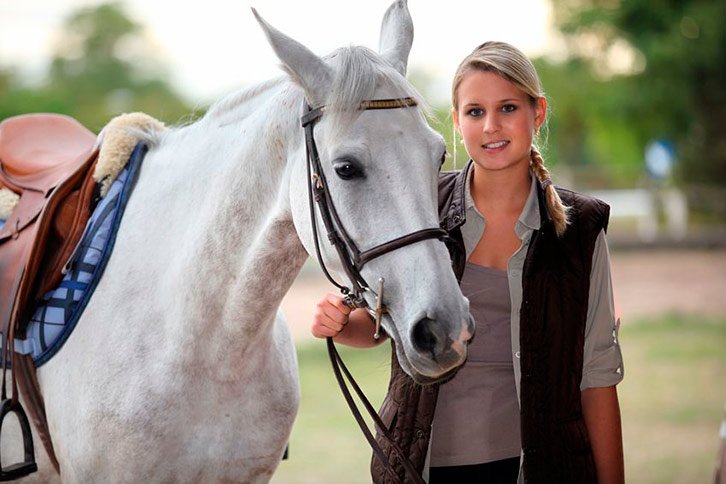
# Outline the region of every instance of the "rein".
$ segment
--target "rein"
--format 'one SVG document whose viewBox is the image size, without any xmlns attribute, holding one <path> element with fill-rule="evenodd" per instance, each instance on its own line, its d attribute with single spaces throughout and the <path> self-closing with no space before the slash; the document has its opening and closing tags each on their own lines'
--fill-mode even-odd
<svg viewBox="0 0 726 484">
<path fill-rule="evenodd" d="M 383 297 L 384 279 L 379 279 L 378 293 L 373 292 L 360 271 L 366 263 L 389 252 L 424 240 L 433 239 L 445 240 L 448 236 L 446 231 L 438 227 L 418 230 L 361 252 L 343 226 L 333 203 L 321 163 L 314 137 L 314 127 L 325 111 L 324 106 L 313 109 L 306 104 L 307 113 L 300 119 L 305 132 L 309 206 L 316 257 L 326 277 L 345 297 L 344 302 L 351 308 L 365 308 L 376 320 L 375 340 L 379 338 L 382 315 L 385 311 Z M 337 381 L 354 417 L 369 443 L 375 455 L 395 479 L 399 480 L 383 450 L 378 444 L 355 403 L 343 375 L 347 378 L 360 400 L 414 482 L 420 483 L 424 482 L 406 455 L 393 439 L 385 425 L 346 367 L 330 336 L 327 340 L 328 352 Z M 329 242 L 333 245 L 352 287 L 336 282 L 327 269 L 321 254 L 315 209 L 316 203 L 324 224 Z M 370 100 L 359 103 L 358 110 L 375 110 L 414 107 L 418 104 L 412 97 L 397 99 Z M 372 311 L 364 297 L 365 292 L 373 293 L 377 301 L 377 308 Z"/>
</svg>

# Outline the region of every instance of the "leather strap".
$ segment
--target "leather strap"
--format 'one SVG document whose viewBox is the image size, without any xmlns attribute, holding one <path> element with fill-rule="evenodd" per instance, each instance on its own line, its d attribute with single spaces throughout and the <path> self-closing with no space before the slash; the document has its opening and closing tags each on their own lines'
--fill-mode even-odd
<svg viewBox="0 0 726 484">
<path fill-rule="evenodd" d="M 7 392 L 6 387 L 8 363 L 8 357 L 13 356 L 14 344 L 15 323 L 18 312 L 18 303 L 12 299 L 6 309 L 7 313 L 2 315 L 2 326 L 3 335 L 1 347 L 2 353 L 1 357 L 2 361 L 2 387 L 0 390 L 0 397 L 3 401 L 7 399 Z M 14 296 L 18 291 L 21 283 L 25 274 L 26 265 L 21 263 L 10 293 Z M 13 367 L 11 370 L 11 376 L 12 390 L 11 397 L 14 403 L 17 402 L 17 384 Z M 24 252 L 22 255 L 24 261 Z"/>
<path fill-rule="evenodd" d="M 398 456 L 402 464 L 415 483 L 426 483 L 416 470 L 407 456 L 393 438 L 386 426 L 351 374 L 334 345 L 333 338 L 327 337 L 327 344 L 328 352 L 336 379 L 355 419 L 377 458 L 381 461 L 385 468 L 389 469 L 392 475 L 397 482 L 401 481 L 387 458 L 383 449 L 379 446 L 358 409 L 342 374 L 343 372 L 376 426 L 390 444 Z"/>
<path fill-rule="evenodd" d="M 23 396 L 28 409 L 28 413 L 47 454 L 56 472 L 60 475 L 60 467 L 54 451 L 46 416 L 44 402 L 31 355 L 23 355 L 16 353 L 13 356 L 13 368 L 18 378 L 17 380 L 20 391 Z"/>
<path fill-rule="evenodd" d="M 424 229 L 402 236 L 363 252 L 358 255 L 356 262 L 356 266 L 361 267 L 369 261 L 387 253 L 402 247 L 421 241 L 435 238 L 443 241 L 447 239 L 449 235 L 442 229 L 431 228 Z"/>
</svg>

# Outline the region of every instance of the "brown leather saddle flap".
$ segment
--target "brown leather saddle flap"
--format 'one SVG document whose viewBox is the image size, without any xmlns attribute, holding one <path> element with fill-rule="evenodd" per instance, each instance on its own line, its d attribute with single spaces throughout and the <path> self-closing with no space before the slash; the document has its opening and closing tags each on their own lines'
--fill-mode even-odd
<svg viewBox="0 0 726 484">
<path fill-rule="evenodd" d="M 95 183 L 89 172 L 95 158 L 94 155 L 55 188 L 47 199 L 38 192 L 28 190 L 22 193 L 18 205 L 0 234 L 0 319 L 4 329 L 13 306 L 18 306 L 18 320 L 12 323 L 21 325 L 23 330 L 29 316 L 29 312 L 42 295 L 60 282 L 63 267 L 71 255 L 82 234 L 90 214 L 92 196 Z M 11 293 L 11 282 L 23 268 L 24 274 L 15 294 Z"/>
</svg>

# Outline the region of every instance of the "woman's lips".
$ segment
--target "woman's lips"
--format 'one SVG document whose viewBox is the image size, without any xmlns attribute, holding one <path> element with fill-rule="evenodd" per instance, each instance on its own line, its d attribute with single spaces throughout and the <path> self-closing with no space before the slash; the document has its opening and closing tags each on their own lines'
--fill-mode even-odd
<svg viewBox="0 0 726 484">
<path fill-rule="evenodd" d="M 509 141 L 504 140 L 500 141 L 499 141 L 487 143 L 483 144 L 482 147 L 487 150 L 497 150 L 501 149 L 505 147 L 509 144 Z"/>
</svg>

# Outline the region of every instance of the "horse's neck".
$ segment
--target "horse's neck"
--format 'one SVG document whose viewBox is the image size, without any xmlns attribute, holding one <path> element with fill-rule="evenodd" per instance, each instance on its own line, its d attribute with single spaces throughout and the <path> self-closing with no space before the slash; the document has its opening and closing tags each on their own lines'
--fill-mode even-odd
<svg viewBox="0 0 726 484">
<path fill-rule="evenodd" d="M 173 285 L 176 298 L 182 305 L 176 317 L 195 319 L 199 315 L 214 323 L 216 333 L 226 342 L 241 332 L 249 342 L 265 323 L 272 320 L 282 298 L 307 257 L 295 231 L 290 213 L 287 162 L 292 152 L 299 150 L 302 137 L 296 110 L 284 104 L 291 96 L 283 85 L 258 95 L 252 101 L 255 110 L 246 105 L 238 111 L 230 109 L 221 116 L 209 116 L 192 125 L 170 133 L 145 162 L 145 170 L 139 187 L 147 190 L 134 196 L 150 198 L 156 210 L 140 207 L 152 219 L 157 221 L 166 241 L 177 246 L 171 254 L 160 248 L 156 255 L 163 261 L 147 261 L 161 270 L 163 283 Z M 195 326 L 183 328 L 192 338 L 196 329 L 209 335 L 209 328 L 190 321 Z"/>
</svg>

